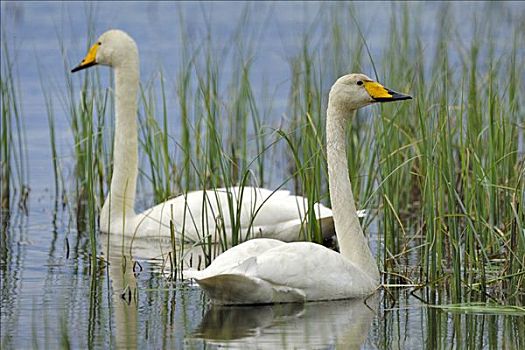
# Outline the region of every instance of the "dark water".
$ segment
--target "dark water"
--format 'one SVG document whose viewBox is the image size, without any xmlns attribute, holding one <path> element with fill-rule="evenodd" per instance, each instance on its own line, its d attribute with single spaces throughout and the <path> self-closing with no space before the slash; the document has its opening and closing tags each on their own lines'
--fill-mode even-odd
<svg viewBox="0 0 525 350">
<path fill-rule="evenodd" d="M 122 260 L 121 242 L 99 235 L 100 251 L 120 254 L 102 254 L 109 265 L 102 264 L 96 272 L 91 269 L 89 238 L 76 232 L 67 208 L 56 207 L 52 189 L 53 179 L 47 120 L 39 75 L 39 69 L 49 90 L 62 91 L 64 70 L 58 37 L 62 39 L 70 61 L 76 63 L 85 54 L 89 20 L 94 24 L 95 36 L 110 28 L 121 28 L 131 33 L 140 45 L 142 78 L 147 80 L 161 67 L 167 76 L 174 77 L 179 67 L 179 14 L 183 14 L 190 36 L 202 36 L 208 24 L 217 38 L 230 37 L 244 9 L 240 3 L 183 3 L 159 2 L 99 3 L 93 7 L 84 3 L 2 2 L 2 25 L 16 58 L 27 138 L 29 184 L 31 189 L 27 214 L 16 209 L 9 218 L 3 215 L 1 274 L 1 343 L 3 349 L 48 348 L 70 347 L 77 348 L 229 348 L 399 349 L 436 348 L 525 348 L 525 319 L 519 316 L 452 313 L 425 307 L 420 299 L 431 300 L 432 296 L 420 291 L 390 289 L 366 300 L 250 307 L 211 307 L 198 287 L 187 282 L 173 282 L 170 269 L 161 258 L 167 250 L 155 242 L 137 242 L 133 256 L 141 264 L 133 266 L 131 259 Z M 285 58 L 300 47 L 302 31 L 317 17 L 321 5 L 317 3 L 254 4 L 248 27 L 257 37 L 257 54 L 253 69 L 254 81 L 266 80 L 270 85 L 277 86 L 274 114 L 281 115 L 289 88 L 289 67 Z M 379 23 L 388 23 L 393 7 L 390 3 L 373 2 L 355 4 L 373 53 L 380 56 L 385 36 Z M 474 19 L 485 11 L 501 12 L 504 24 L 509 12 L 523 19 L 524 5 L 518 2 L 502 4 L 476 3 L 454 3 L 454 14 L 465 23 L 460 28 L 462 38 L 468 40 Z M 65 179 L 71 178 L 71 139 L 66 116 L 57 97 L 56 114 L 59 146 Z M 438 26 L 433 20 L 440 3 L 412 3 L 411 8 L 424 24 L 423 36 L 432 42 Z M 508 35 L 503 24 L 494 35 L 503 41 Z"/>
</svg>

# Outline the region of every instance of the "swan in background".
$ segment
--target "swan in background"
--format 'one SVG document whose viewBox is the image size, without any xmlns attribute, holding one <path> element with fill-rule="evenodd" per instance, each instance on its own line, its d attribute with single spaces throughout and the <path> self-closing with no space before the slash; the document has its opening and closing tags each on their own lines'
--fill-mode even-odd
<svg viewBox="0 0 525 350">
<path fill-rule="evenodd" d="M 231 240 L 232 224 L 240 226 L 239 234 L 242 240 L 255 237 L 269 237 L 285 241 L 304 240 L 303 229 L 308 206 L 306 198 L 292 195 L 286 190 L 273 191 L 261 188 L 247 187 L 220 188 L 212 190 L 191 192 L 166 201 L 136 215 L 134 208 L 138 170 L 137 97 L 139 82 L 139 55 L 135 41 L 125 32 L 118 30 L 110 30 L 102 34 L 79 65 L 71 71 L 75 72 L 98 64 L 112 67 L 115 75 L 115 129 L 113 171 L 109 193 L 103 205 L 100 216 L 100 228 L 102 232 L 130 235 L 141 237 L 170 238 L 170 223 L 172 219 L 178 240 L 184 235 L 184 241 L 195 242 L 202 241 L 204 237 L 211 237 L 211 241 L 218 241 L 221 234 L 217 232 L 222 229 L 229 235 L 226 239 Z M 317 202 L 314 206 L 316 216 L 321 222 L 324 237 L 333 235 L 332 211 Z"/>
<path fill-rule="evenodd" d="M 384 102 L 411 99 L 411 97 L 387 89 L 363 74 L 350 74 L 339 78 L 331 88 L 327 110 L 326 135 L 329 188 L 336 234 L 340 250 L 340 254 L 319 244 L 307 242 L 298 242 L 286 243 L 271 239 L 254 239 L 236 246 L 220 255 L 205 269 L 201 271 L 190 270 L 185 272 L 185 277 L 194 278 L 216 304 L 256 304 L 344 299 L 365 296 L 374 292 L 379 282 L 379 272 L 372 253 L 369 248 L 357 216 L 349 176 L 346 149 L 346 133 L 347 125 L 355 110 L 375 102 Z"/>
</svg>

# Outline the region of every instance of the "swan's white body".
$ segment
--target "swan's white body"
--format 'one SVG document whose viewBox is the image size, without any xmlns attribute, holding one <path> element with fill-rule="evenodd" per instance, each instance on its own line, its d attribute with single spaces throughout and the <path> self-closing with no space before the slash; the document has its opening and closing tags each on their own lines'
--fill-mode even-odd
<svg viewBox="0 0 525 350">
<path fill-rule="evenodd" d="M 223 234 L 233 232 L 235 226 L 238 225 L 238 236 L 241 241 L 258 237 L 270 237 L 284 241 L 296 241 L 305 239 L 303 227 L 307 209 L 307 200 L 302 197 L 291 195 L 288 191 L 282 190 L 274 192 L 263 188 L 245 187 L 232 187 L 205 191 L 196 191 L 168 200 L 130 218 L 129 227 L 142 237 L 152 237 L 165 236 L 170 234 L 169 222 L 173 220 L 175 231 L 179 238 L 183 237 L 185 241 L 198 242 L 209 236 L 213 241 L 224 240 L 230 240 L 231 236 L 224 237 Z M 333 235 L 332 211 L 316 202 L 314 208 L 317 218 L 321 219 L 321 226 L 325 236 Z M 119 232 L 122 228 L 118 222 L 110 228 L 108 232 Z M 230 201 L 235 207 L 230 209 Z"/>
<path fill-rule="evenodd" d="M 82 62 L 73 72 L 98 64 L 112 66 L 115 76 L 115 100 L 116 106 L 113 175 L 110 190 L 101 211 L 100 227 L 103 232 L 148 237 L 170 238 L 170 220 L 174 225 L 177 238 L 192 242 L 200 241 L 204 237 L 211 237 L 211 241 L 229 240 L 234 229 L 242 240 L 255 237 L 269 237 L 287 241 L 304 240 L 303 230 L 308 204 L 305 198 L 291 195 L 288 191 L 272 191 L 260 188 L 247 187 L 241 188 L 236 187 L 192 192 L 169 200 L 137 214 L 134 209 L 136 186 L 138 171 L 138 141 L 136 116 L 139 79 L 139 59 L 138 50 L 134 40 L 125 33 L 118 30 L 110 30 L 103 34 L 92 48 Z M 333 232 L 332 211 L 320 204 L 313 205 L 317 219 L 321 219 L 323 236 L 331 236 Z"/>
<path fill-rule="evenodd" d="M 377 277 L 366 272 L 338 253 L 321 245 L 307 242 L 295 242 L 287 243 L 276 240 L 263 238 L 251 240 L 230 249 L 216 258 L 209 267 L 202 271 L 190 271 L 184 276 L 194 278 L 214 302 L 221 304 L 257 304 L 291 302 L 302 302 L 312 300 L 331 300 L 367 296 L 377 287 Z"/>
<path fill-rule="evenodd" d="M 376 290 L 379 280 L 379 271 L 364 236 L 356 214 L 355 206 L 348 173 L 348 166 L 345 148 L 346 140 L 346 126 L 354 110 L 372 103 L 405 99 L 411 98 L 389 90 L 362 74 L 352 74 L 341 77 L 333 86 L 329 97 L 326 127 L 328 172 L 334 223 L 340 250 L 340 254 L 321 245 L 305 242 L 285 243 L 270 239 L 255 239 L 232 248 L 215 259 L 209 267 L 202 271 L 186 271 L 186 277 L 194 278 L 216 304 L 250 304 L 344 299 L 368 295 Z"/>
</svg>

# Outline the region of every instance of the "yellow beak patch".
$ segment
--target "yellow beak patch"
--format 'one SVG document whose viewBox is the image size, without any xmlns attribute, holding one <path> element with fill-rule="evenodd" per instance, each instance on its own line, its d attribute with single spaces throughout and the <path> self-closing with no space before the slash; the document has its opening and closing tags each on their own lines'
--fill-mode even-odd
<svg viewBox="0 0 525 350">
<path fill-rule="evenodd" d="M 96 58 L 96 54 L 99 46 L 98 44 L 94 44 L 90 49 L 88 53 L 84 59 L 83 64 L 89 64 L 95 62 Z"/>
<path fill-rule="evenodd" d="M 380 84 L 374 81 L 366 81 L 365 80 L 364 85 L 365 88 L 372 98 L 376 99 L 387 98 L 391 98 L 393 97 L 385 87 L 384 87 Z"/>
<path fill-rule="evenodd" d="M 85 57 L 79 65 L 72 70 L 72 72 L 75 72 L 92 66 L 96 64 L 96 56 L 99 45 L 100 44 L 96 43 L 90 49 Z"/>
</svg>

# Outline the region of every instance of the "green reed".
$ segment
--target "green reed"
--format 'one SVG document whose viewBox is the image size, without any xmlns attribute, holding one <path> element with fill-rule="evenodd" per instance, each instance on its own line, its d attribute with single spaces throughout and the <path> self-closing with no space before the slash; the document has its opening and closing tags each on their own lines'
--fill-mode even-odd
<svg viewBox="0 0 525 350">
<path fill-rule="evenodd" d="M 292 171 L 295 186 L 295 192 L 306 194 L 309 207 L 307 212 L 311 214 L 307 219 L 308 225 L 305 237 L 312 241 L 322 242 L 321 228 L 315 219 L 313 204 L 321 199 L 326 190 L 326 159 L 322 149 L 324 133 L 322 113 L 323 103 L 323 97 L 321 91 L 320 71 L 315 69 L 313 54 L 309 46 L 307 38 L 304 38 L 302 52 L 290 62 L 292 77 L 290 96 L 290 103 L 291 129 L 290 136 L 287 140 L 294 160 Z"/>
<path fill-rule="evenodd" d="M 0 92 L 2 113 L 1 117 L 0 148 L 0 173 L 2 181 L 0 189 L 0 196 L 2 216 L 6 215 L 12 209 L 14 204 L 23 210 L 27 210 L 26 204 L 28 193 L 28 175 L 26 141 L 25 129 L 22 108 L 18 75 L 16 60 L 16 48 L 14 51 L 15 57 L 12 56 L 13 50 L 5 36 L 6 34 L 2 26 L 1 63 Z"/>
<path fill-rule="evenodd" d="M 519 76 L 523 74 L 519 65 L 515 39 L 510 49 L 511 55 L 496 57 L 494 47 L 484 44 L 481 39 L 485 33 L 474 28 L 474 37 L 465 50 L 458 51 L 453 47 L 464 45 L 455 38 L 447 7 L 440 11 L 441 30 L 434 60 L 429 64 L 423 60 L 417 22 L 414 34 L 407 30 L 409 20 L 406 12 L 401 15 L 400 25 L 394 17 L 390 30 L 392 43 L 385 56 L 386 83 L 405 82 L 412 85 L 408 90 L 415 94 L 415 101 L 397 106 L 382 106 L 383 135 L 378 138 L 382 141 L 381 172 L 389 178 L 381 187 L 382 195 L 390 210 L 385 209 L 382 225 L 385 237 L 385 267 L 390 263 L 388 255 L 403 256 L 411 244 L 420 252 L 421 269 L 418 277 L 422 282 L 439 288 L 449 286 L 456 302 L 468 301 L 471 295 L 495 297 L 503 295 L 512 296 L 523 286 L 523 250 L 520 245 L 523 238 L 516 235 L 519 230 L 523 231 L 523 209 L 515 210 L 523 199 L 523 156 L 519 154 L 520 114 L 516 92 L 523 89 L 522 83 L 508 75 Z M 463 55 L 459 66 L 452 67 L 450 57 L 459 53 Z M 420 236 L 406 235 L 407 226 L 413 232 L 422 231 Z M 480 49 L 488 53 L 480 66 Z M 514 37 L 522 35 L 516 27 Z M 413 67 L 404 70 L 399 67 Z"/>
<path fill-rule="evenodd" d="M 112 107 L 112 98 L 107 89 L 102 89 L 99 75 L 94 71 L 81 73 L 82 84 L 79 92 L 70 71 L 73 64 L 66 55 L 66 50 L 63 40 L 59 36 L 58 41 L 63 60 L 65 93 L 59 93 L 57 97 L 67 117 L 72 135 L 74 170 L 73 187 L 72 191 L 69 183 L 65 184 L 62 178 L 63 188 L 62 201 L 69 209 L 79 234 L 88 233 L 89 237 L 89 249 L 93 263 L 96 263 L 97 249 L 97 240 L 95 232 L 97 225 L 97 216 L 104 200 L 104 191 L 108 187 L 111 176 L 111 169 L 109 161 L 112 150 L 112 122 L 107 120 L 106 115 Z M 56 149 L 54 116 L 51 94 L 46 86 L 42 85 L 46 101 L 51 140 L 51 146 L 53 157 L 53 165 L 55 173 L 59 173 L 61 168 Z M 88 32 L 93 33 L 92 28 L 88 28 Z M 91 34 L 87 36 L 91 39 L 95 36 Z M 58 188 L 58 182 L 54 185 Z"/>
<path fill-rule="evenodd" d="M 181 24 L 182 60 L 173 94 L 170 83 L 165 83 L 166 78 L 162 73 L 141 87 L 139 115 L 141 148 L 145 151 L 149 172 L 143 174 L 147 180 L 146 188 L 152 188 L 156 202 L 163 201 L 174 195 L 183 194 L 198 189 L 211 190 L 203 192 L 203 213 L 207 210 L 204 204 L 215 200 L 216 188 L 223 187 L 252 185 L 261 186 L 265 183 L 265 157 L 267 138 L 261 118 L 269 109 L 261 110 L 255 99 L 250 79 L 253 51 L 252 47 L 244 45 L 238 30 L 234 32 L 230 41 L 235 44 L 233 49 L 219 52 L 213 46 L 213 33 L 209 32 L 201 42 L 189 43 Z M 193 223 L 201 232 L 202 241 L 209 263 L 211 256 L 245 240 L 241 234 L 240 215 L 232 193 L 226 207 L 220 208 L 218 213 L 206 213 L 202 222 Z M 168 97 L 175 97 L 180 118 L 167 108 Z M 206 216 L 214 215 L 217 228 L 214 232 L 210 232 Z M 233 68 L 230 76 L 224 78 L 224 62 L 230 62 Z M 221 251 L 211 254 L 216 249 L 208 243 L 213 240 L 221 240 Z M 178 119 L 180 124 L 174 127 L 170 121 Z M 249 12 L 245 12 L 242 22 L 246 23 Z M 232 232 L 225 232 L 225 226 L 233 227 Z M 231 222 L 224 222 L 224 217 L 230 217 Z M 221 92 L 221 87 L 226 87 L 226 93 Z M 185 23 L 182 17 L 179 23 Z M 239 195 L 244 196 L 243 189 Z"/>
<path fill-rule="evenodd" d="M 194 121 L 193 144 L 182 145 L 183 152 L 192 154 L 192 167 L 195 171 L 197 188 L 212 190 L 221 187 L 264 183 L 264 178 L 257 178 L 256 174 L 264 174 L 259 163 L 259 169 L 250 169 L 252 163 L 248 156 L 248 124 L 251 119 L 258 126 L 258 109 L 253 96 L 248 78 L 250 71 L 249 52 L 243 52 L 243 46 L 234 35 L 231 41 L 235 43 L 235 52 L 216 52 L 212 45 L 213 41 L 213 33 L 208 33 L 200 48 L 197 48 L 189 67 L 194 71 L 190 84 L 196 89 L 190 94 L 193 98 L 193 114 L 190 118 Z M 203 237 L 220 238 L 222 250 L 229 248 L 227 236 L 231 234 L 231 244 L 235 245 L 246 239 L 241 236 L 240 217 L 232 194 L 226 208 L 219 208 L 219 213 L 214 213 L 219 232 L 210 232 L 204 227 Z M 230 87 L 227 94 L 222 94 L 220 90 L 224 78 L 221 67 L 229 59 L 236 68 L 225 85 Z M 204 204 L 215 196 L 215 191 L 204 192 Z M 227 226 L 232 227 L 232 232 L 226 232 L 223 228 Z M 223 222 L 226 212 L 231 222 Z M 211 247 L 208 246 L 206 256 L 211 255 Z M 265 137 L 256 134 L 254 138 Z M 265 144 L 263 140 L 258 142 Z"/>
<path fill-rule="evenodd" d="M 474 29 L 475 36 L 467 47 L 455 35 L 449 9 L 445 4 L 439 12 L 440 29 L 434 58 L 425 57 L 420 23 L 411 21 L 407 5 L 391 18 L 388 45 L 384 50 L 378 79 L 386 85 L 414 95 L 415 100 L 403 103 L 380 105 L 380 117 L 375 116 L 377 109 L 362 111 L 375 117 L 373 127 L 358 117 L 354 118 L 348 140 L 349 166 L 358 204 L 380 205 L 382 215 L 378 221 L 382 243 L 381 259 L 387 283 L 403 283 L 416 277 L 422 284 L 448 289 L 458 302 L 484 297 L 499 298 L 516 294 L 523 285 L 524 266 L 523 233 L 523 154 L 518 143 L 523 137 L 523 119 L 520 115 L 519 92 L 524 88 L 518 77 L 523 76 L 517 43 L 524 35 L 515 27 L 508 55 L 496 56 L 494 47 L 481 41 L 483 34 Z M 328 14 L 330 32 L 323 32 L 324 41 L 334 46 L 314 46 L 315 35 L 307 32 L 302 51 L 291 65 L 292 88 L 290 103 L 292 114 L 300 117 L 293 119 L 291 150 L 296 166 L 292 172 L 296 182 L 296 192 L 302 193 L 301 182 L 306 187 L 317 187 L 325 191 L 324 159 L 316 165 L 315 156 L 323 130 L 324 107 L 318 108 L 327 92 L 320 77 L 330 76 L 331 71 L 322 62 L 334 62 L 334 71 L 339 72 L 337 54 L 348 52 L 360 53 L 346 67 L 360 67 L 363 40 L 359 46 L 354 41 L 342 42 L 337 26 L 354 18 L 352 7 L 341 6 L 336 13 Z M 483 65 L 479 64 L 480 49 L 487 53 Z M 460 65 L 451 64 L 451 57 L 461 61 Z"/>
<path fill-rule="evenodd" d="M 361 63 L 364 44 L 355 31 L 350 37 L 342 31 L 346 26 L 354 25 L 355 19 L 353 7 L 339 6 L 320 13 L 318 17 L 329 23 L 321 25 L 320 38 L 328 37 L 334 40 L 324 40 L 322 45 L 312 45 L 316 40 L 315 28 L 311 29 L 303 35 L 301 50 L 289 60 L 291 75 L 291 89 L 289 94 L 288 111 L 291 119 L 285 139 L 289 147 L 289 158 L 293 160 L 291 171 L 295 192 L 308 198 L 306 236 L 311 241 L 321 242 L 320 227 L 314 215 L 313 204 L 317 202 L 329 203 L 328 193 L 326 156 L 324 152 L 325 126 L 325 114 L 328 90 L 335 79 L 346 72 L 357 71 Z M 363 205 L 373 189 L 375 177 L 368 174 L 374 174 L 374 158 L 364 153 L 373 142 L 370 123 L 362 118 L 353 118 L 348 137 L 348 157 L 352 183 L 358 206 Z M 332 62 L 332 65 L 327 65 L 322 62 Z"/>
<path fill-rule="evenodd" d="M 174 166 L 170 152 L 170 139 L 167 121 L 168 117 L 166 106 L 166 93 L 164 87 L 164 79 L 161 73 L 160 77 L 162 110 L 161 115 L 162 125 L 157 122 L 155 105 L 156 103 L 154 86 L 147 87 L 147 92 L 141 89 L 141 99 L 143 106 L 143 111 L 140 118 L 141 121 L 142 141 L 141 145 L 145 151 L 150 167 L 150 180 L 154 193 L 154 198 L 157 203 L 168 198 L 172 195 L 172 189 L 174 181 L 173 177 L 176 173 L 172 167 Z"/>
</svg>

